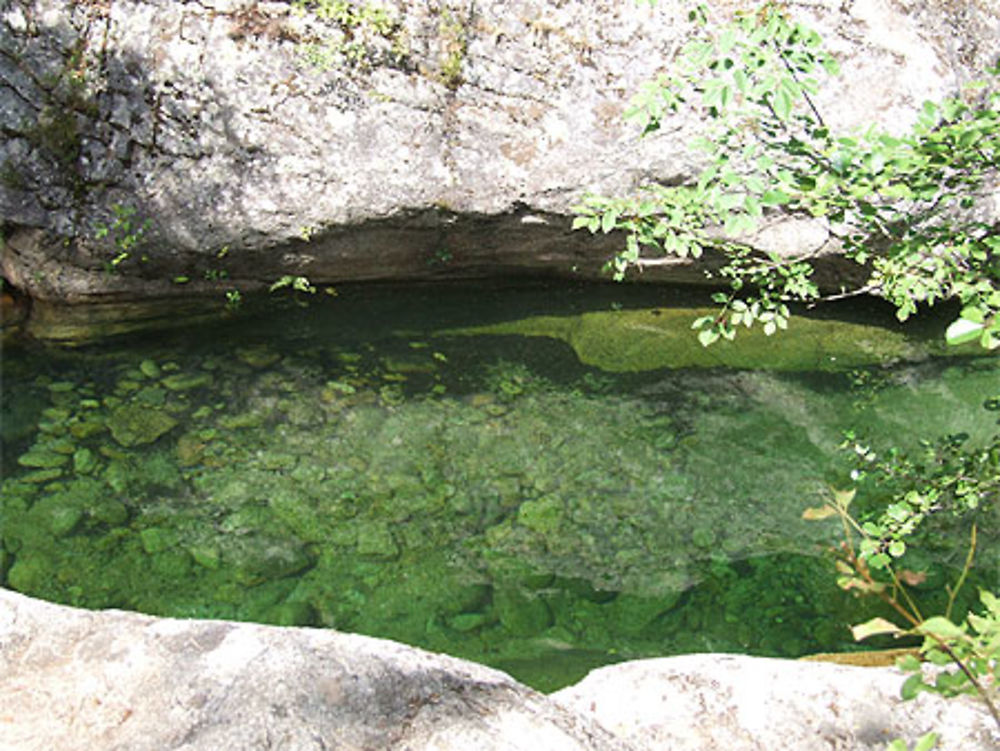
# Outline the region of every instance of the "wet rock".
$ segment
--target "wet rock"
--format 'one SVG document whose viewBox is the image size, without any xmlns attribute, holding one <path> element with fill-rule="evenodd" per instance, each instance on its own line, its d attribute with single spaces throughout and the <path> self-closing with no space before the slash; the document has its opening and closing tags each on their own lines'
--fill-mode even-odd
<svg viewBox="0 0 1000 751">
<path fill-rule="evenodd" d="M 396 557 L 399 553 L 399 548 L 388 525 L 384 523 L 366 521 L 360 524 L 357 531 L 357 550 L 359 554 L 375 558 L 388 559 Z"/>
<path fill-rule="evenodd" d="M 41 449 L 34 449 L 18 457 L 18 464 L 25 467 L 45 469 L 49 469 L 62 466 L 69 462 L 69 457 L 63 454 Z"/>
<path fill-rule="evenodd" d="M 62 474 L 62 470 L 57 468 L 51 469 L 43 469 L 28 473 L 19 477 L 22 481 L 35 484 L 42 484 L 54 479 L 59 478 Z"/>
<path fill-rule="evenodd" d="M 235 541 L 225 547 L 223 557 L 226 564 L 234 567 L 236 580 L 246 586 L 253 586 L 264 581 L 282 578 L 302 571 L 312 565 L 314 561 L 302 543 L 292 538 L 282 538 L 266 534 L 253 534 Z"/>
<path fill-rule="evenodd" d="M 163 378 L 161 382 L 163 386 L 172 391 L 186 391 L 198 388 L 207 387 L 211 385 L 213 381 L 213 376 L 209 373 L 198 373 L 184 374 L 176 373 Z"/>
<path fill-rule="evenodd" d="M 496 587 L 493 594 L 493 606 L 501 623 L 508 632 L 520 636 L 531 636 L 542 632 L 552 624 L 553 620 L 552 614 L 546 602 L 538 595 L 526 592 L 520 588 L 500 585 Z"/>
<path fill-rule="evenodd" d="M 93 452 L 88 448 L 80 448 L 73 453 L 73 465 L 75 473 L 84 475 L 91 474 L 97 468 L 98 462 Z"/>
<path fill-rule="evenodd" d="M 237 349 L 236 354 L 240 361 L 256 369 L 264 369 L 276 363 L 281 359 L 281 355 L 265 346 L 257 346 L 255 347 L 246 347 Z"/>
<path fill-rule="evenodd" d="M 139 536 L 142 546 L 146 553 L 151 555 L 155 555 L 169 549 L 177 543 L 176 533 L 170 529 L 154 527 L 150 527 L 140 531 Z"/>
<path fill-rule="evenodd" d="M 85 440 L 106 430 L 106 425 L 97 417 L 90 419 L 86 419 L 70 424 L 69 433 L 79 440 Z"/>
<path fill-rule="evenodd" d="M 140 363 L 139 368 L 140 372 L 147 378 L 152 379 L 158 379 L 161 374 L 161 370 L 158 364 L 154 360 L 146 359 Z"/>
<path fill-rule="evenodd" d="M 160 410 L 134 405 L 127 405 L 117 408 L 112 412 L 107 425 L 116 441 L 121 445 L 127 448 L 151 443 L 174 428 L 178 424 L 176 420 L 168 414 Z"/>
<path fill-rule="evenodd" d="M 766 336 L 760 326 L 740 331 L 734 341 L 721 341 L 710 347 L 703 347 L 691 331 L 691 322 L 700 316 L 713 314 L 713 310 L 698 308 L 592 311 L 575 316 L 542 316 L 445 332 L 457 335 L 506 335 L 543 336 L 563 340 L 572 346 L 581 362 L 615 373 L 638 372 L 666 368 L 703 367 L 729 367 L 784 371 L 847 370 L 861 366 L 927 358 L 929 352 L 908 339 L 901 331 L 868 324 L 853 324 L 829 320 L 798 317 L 790 328 L 779 336 Z M 498 380 L 499 393 L 509 396 L 524 389 L 523 377 L 510 376 Z"/>
</svg>

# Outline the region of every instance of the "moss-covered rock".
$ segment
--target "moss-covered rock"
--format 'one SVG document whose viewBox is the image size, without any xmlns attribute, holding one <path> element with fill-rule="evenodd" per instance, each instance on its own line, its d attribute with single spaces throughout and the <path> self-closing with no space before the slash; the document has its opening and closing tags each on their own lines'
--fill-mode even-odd
<svg viewBox="0 0 1000 751">
<path fill-rule="evenodd" d="M 493 606 L 501 624 L 511 634 L 524 637 L 538 634 L 553 624 L 553 616 L 546 602 L 536 593 L 528 593 L 518 587 L 501 585 L 495 588 L 493 594 Z"/>
<path fill-rule="evenodd" d="M 174 428 L 179 423 L 176 419 L 162 410 L 154 409 L 138 405 L 125 405 L 113 410 L 107 424 L 115 440 L 121 445 L 127 448 L 148 444 L 153 442 Z"/>
<path fill-rule="evenodd" d="M 504 335 L 543 336 L 563 340 L 573 348 L 581 362 L 611 372 L 637 372 L 664 368 L 713 367 L 776 370 L 843 370 L 860 366 L 925 357 L 928 351 L 909 339 L 902 331 L 877 326 L 797 316 L 780 336 L 765 336 L 760 326 L 739 332 L 734 342 L 721 341 L 708 348 L 701 346 L 691 329 L 691 321 L 713 312 L 709 309 L 691 308 L 655 308 L 589 312 L 570 317 L 544 316 L 441 332 L 450 335 Z"/>
</svg>

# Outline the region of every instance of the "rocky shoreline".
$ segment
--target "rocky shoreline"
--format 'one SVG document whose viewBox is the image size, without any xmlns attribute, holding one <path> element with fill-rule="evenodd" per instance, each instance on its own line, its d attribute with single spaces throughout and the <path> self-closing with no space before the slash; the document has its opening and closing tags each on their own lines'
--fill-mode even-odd
<svg viewBox="0 0 1000 751">
<path fill-rule="evenodd" d="M 913 741 L 931 728 L 940 731 L 942 749 L 996 749 L 987 714 L 968 699 L 947 701 L 926 693 L 907 703 L 897 698 L 902 676 L 891 668 L 870 668 L 725 655 L 696 655 L 626 663 L 599 669 L 575 686 L 545 697 L 498 671 L 388 641 L 330 631 L 228 622 L 165 619 L 118 611 L 85 611 L 38 601 L 5 589 L 0 592 L 0 747 L 28 751 L 69 748 L 218 750 L 228 748 L 320 749 L 545 749 L 552 751 L 639 751 L 726 748 L 735 751 L 777 750 L 882 749 L 894 736 Z"/>
</svg>

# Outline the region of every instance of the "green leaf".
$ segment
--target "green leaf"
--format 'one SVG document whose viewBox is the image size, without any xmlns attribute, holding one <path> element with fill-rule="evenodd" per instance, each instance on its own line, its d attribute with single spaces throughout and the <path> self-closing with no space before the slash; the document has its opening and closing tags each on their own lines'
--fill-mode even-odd
<svg viewBox="0 0 1000 751">
<path fill-rule="evenodd" d="M 720 336 L 717 330 L 711 328 L 707 328 L 700 331 L 697 336 L 699 342 L 700 342 L 704 348 L 709 346 L 718 340 Z"/>
<path fill-rule="evenodd" d="M 985 328 L 985 324 L 983 323 L 972 321 L 966 318 L 958 318 L 949 325 L 945 333 L 947 344 L 952 345 L 958 345 L 979 339 Z"/>
<path fill-rule="evenodd" d="M 876 617 L 864 623 L 851 627 L 852 634 L 855 640 L 859 641 L 874 635 L 888 634 L 897 636 L 903 633 L 903 630 L 891 622 L 881 617 Z"/>
<path fill-rule="evenodd" d="M 964 629 L 942 616 L 934 616 L 927 619 L 917 626 L 915 630 L 920 633 L 928 635 L 932 634 L 944 639 L 954 639 L 964 637 Z"/>
<path fill-rule="evenodd" d="M 936 732 L 931 731 L 922 736 L 917 742 L 912 751 L 931 751 L 937 744 L 939 736 Z"/>
<path fill-rule="evenodd" d="M 600 227 L 603 233 L 608 234 L 615 228 L 619 215 L 618 211 L 610 210 L 602 214 Z"/>
<path fill-rule="evenodd" d="M 923 679 L 922 674 L 917 673 L 908 677 L 904 682 L 901 687 L 900 695 L 903 700 L 908 701 L 913 699 L 922 691 L 927 690 L 927 686 Z"/>
<path fill-rule="evenodd" d="M 791 198 L 787 193 L 779 189 L 774 189 L 766 191 L 761 197 L 760 200 L 763 205 L 774 206 L 786 204 L 790 202 Z"/>
</svg>

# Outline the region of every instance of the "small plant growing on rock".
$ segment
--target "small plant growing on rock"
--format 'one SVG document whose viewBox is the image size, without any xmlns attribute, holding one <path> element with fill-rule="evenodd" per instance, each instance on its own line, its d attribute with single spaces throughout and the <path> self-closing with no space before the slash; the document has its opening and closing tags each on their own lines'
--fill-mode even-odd
<svg viewBox="0 0 1000 751">
<path fill-rule="evenodd" d="M 151 224 L 151 220 L 147 219 L 140 222 L 136 217 L 137 209 L 133 206 L 117 204 L 112 204 L 113 219 L 110 225 L 101 223 L 97 225 L 94 235 L 95 239 L 110 238 L 114 248 L 114 255 L 105 265 L 107 272 L 112 273 L 117 271 L 121 264 L 128 260 L 141 244 Z"/>
</svg>

